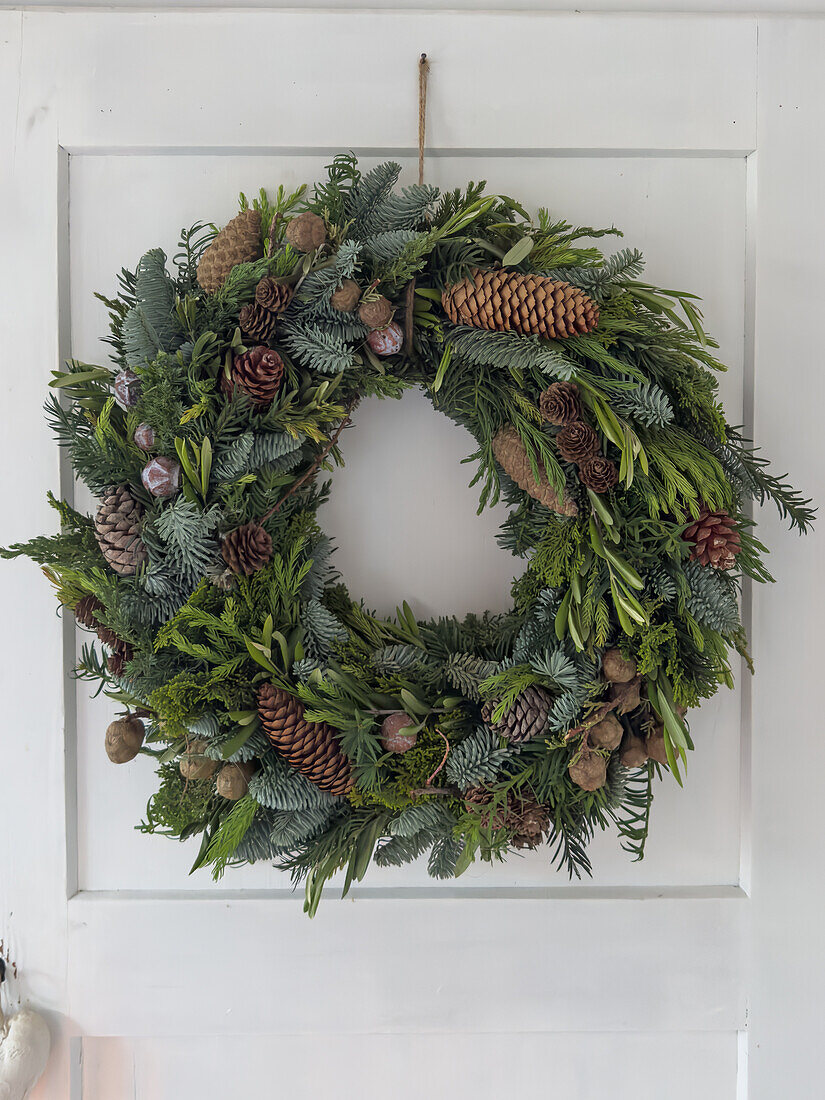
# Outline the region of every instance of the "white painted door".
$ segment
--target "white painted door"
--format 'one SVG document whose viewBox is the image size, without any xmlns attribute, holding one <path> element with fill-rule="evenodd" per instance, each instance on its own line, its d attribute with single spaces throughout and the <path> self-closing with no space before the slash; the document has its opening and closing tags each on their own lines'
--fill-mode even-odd
<svg viewBox="0 0 825 1100">
<path fill-rule="evenodd" d="M 754 1099 L 819 1096 L 823 1066 L 816 1026 L 823 953 L 817 934 L 823 887 L 817 811 L 823 751 L 817 728 L 821 535 L 801 544 L 763 515 L 781 584 L 753 595 L 753 638 L 759 677 L 709 704 L 694 723 L 696 746 L 684 792 L 660 786 L 646 862 L 626 863 L 614 836 L 597 838 L 592 882 L 568 884 L 539 852 L 438 885 L 417 869 L 376 872 L 343 904 L 332 891 L 311 923 L 279 873 L 263 866 L 230 873 L 219 885 L 186 876 L 193 854 L 183 846 L 134 833 L 153 782 L 147 761 L 112 770 L 101 749 L 109 709 L 67 678 L 76 640 L 56 619 L 50 593 L 35 568 L 18 562 L 0 570 L 5 625 L 0 676 L 6 719 L 0 755 L 0 936 L 20 966 L 19 992 L 49 1010 L 59 1046 L 38 1096 L 90 1100 L 185 1100 L 216 1095 L 339 1097 L 497 1096 L 521 1089 L 568 1097 Z M 314 180 L 336 150 L 355 148 L 369 164 L 392 155 L 412 176 L 418 53 L 432 57 L 427 179 L 446 188 L 474 179 L 581 223 L 619 225 L 646 252 L 651 280 L 699 291 L 730 370 L 722 386 L 731 419 L 754 423 L 766 450 L 822 497 L 825 467 L 817 416 L 825 395 L 816 356 L 825 235 L 821 217 L 825 26 L 821 19 L 382 12 L 0 13 L 0 322 L 3 331 L 2 542 L 28 537 L 49 523 L 43 490 L 71 489 L 39 416 L 48 374 L 68 352 L 91 361 L 103 355 L 104 312 L 91 296 L 151 245 L 173 251 L 179 228 L 199 219 L 228 221 L 238 192 Z M 352 588 L 381 609 L 406 597 L 421 615 L 503 606 L 513 563 L 494 549 L 495 516 L 478 519 L 461 465 L 469 441 L 411 394 L 400 403 L 362 406 L 325 524 L 340 540 L 339 565 Z M 458 514 L 465 521 L 434 569 L 438 530 Z"/>
</svg>

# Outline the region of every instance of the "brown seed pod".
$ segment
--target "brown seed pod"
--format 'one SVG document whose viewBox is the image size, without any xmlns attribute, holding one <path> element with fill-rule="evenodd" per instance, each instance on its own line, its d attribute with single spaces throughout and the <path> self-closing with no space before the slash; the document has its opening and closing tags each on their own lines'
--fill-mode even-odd
<svg viewBox="0 0 825 1100">
<path fill-rule="evenodd" d="M 606 760 L 600 753 L 584 750 L 576 761 L 569 765 L 568 772 L 572 781 L 581 788 L 588 791 L 596 790 L 603 786 L 606 781 Z"/>
<path fill-rule="evenodd" d="M 350 312 L 355 309 L 360 299 L 361 293 L 361 289 L 355 281 L 351 279 L 346 279 L 338 289 L 331 295 L 330 304 L 334 310 L 342 312 Z"/>
<path fill-rule="evenodd" d="M 214 774 L 218 767 L 218 763 L 204 755 L 207 743 L 202 740 L 196 740 L 189 743 L 184 753 L 180 759 L 180 772 L 185 779 L 192 780 L 208 779 Z"/>
<path fill-rule="evenodd" d="M 114 764 L 121 764 L 133 760 L 138 754 L 143 744 L 145 736 L 145 728 L 143 722 L 133 715 L 127 715 L 112 722 L 107 728 L 105 738 L 105 749 L 108 757 Z"/>
<path fill-rule="evenodd" d="M 359 319 L 372 330 L 383 329 L 389 324 L 393 316 L 393 309 L 389 300 L 385 296 L 381 295 L 376 298 L 362 302 L 358 310 Z"/>
<path fill-rule="evenodd" d="M 386 717 L 382 723 L 381 730 L 381 744 L 385 751 L 396 753 L 403 753 L 415 746 L 417 739 L 417 732 L 404 732 L 414 725 L 413 721 L 405 712 L 394 712 Z"/>
<path fill-rule="evenodd" d="M 602 673 L 605 679 L 614 683 L 625 683 L 634 679 L 637 673 L 637 665 L 634 659 L 624 657 L 619 649 L 614 647 L 605 651 L 602 657 Z"/>
<path fill-rule="evenodd" d="M 640 694 L 642 681 L 641 677 L 637 676 L 632 680 L 625 683 L 612 683 L 608 695 L 611 702 L 617 702 L 616 713 L 621 715 L 630 713 L 641 705 L 641 698 Z"/>
<path fill-rule="evenodd" d="M 298 251 L 307 253 L 320 248 L 326 240 L 326 228 L 323 218 L 311 212 L 304 212 L 291 219 L 287 225 L 285 232 L 285 237 L 288 243 Z"/>
<path fill-rule="evenodd" d="M 646 740 L 645 746 L 648 756 L 658 763 L 664 766 L 668 765 L 667 755 L 665 746 L 664 735 L 664 727 L 657 723 L 651 733 Z"/>
<path fill-rule="evenodd" d="M 226 763 L 218 773 L 216 779 L 216 790 L 218 795 L 230 801 L 237 801 L 246 795 L 248 791 L 249 781 L 254 773 L 255 768 L 252 762 Z"/>
<path fill-rule="evenodd" d="M 617 718 L 612 714 L 607 714 L 602 720 L 588 729 L 588 739 L 591 746 L 595 748 L 601 748 L 613 751 L 619 746 L 623 735 L 623 727 Z"/>
<path fill-rule="evenodd" d="M 636 768 L 646 764 L 648 757 L 648 753 L 643 739 L 635 735 L 628 734 L 623 743 L 620 755 L 621 763 L 628 768 Z"/>
</svg>

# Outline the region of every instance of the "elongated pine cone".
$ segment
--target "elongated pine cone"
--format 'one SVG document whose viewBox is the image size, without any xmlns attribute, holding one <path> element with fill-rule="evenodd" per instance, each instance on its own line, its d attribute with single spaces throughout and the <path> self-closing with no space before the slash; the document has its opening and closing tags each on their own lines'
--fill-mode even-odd
<svg viewBox="0 0 825 1100">
<path fill-rule="evenodd" d="M 556 426 L 562 427 L 581 418 L 582 411 L 578 387 L 573 383 L 565 381 L 558 381 L 550 384 L 540 395 L 539 406 L 543 421 Z"/>
<path fill-rule="evenodd" d="M 340 750 L 337 732 L 325 723 L 308 722 L 304 717 L 304 708 L 298 699 L 266 682 L 258 690 L 258 710 L 265 733 L 272 744 L 293 767 L 319 788 L 335 795 L 345 795 L 352 787 L 354 782 L 349 761 Z"/>
<path fill-rule="evenodd" d="M 233 573 L 249 576 L 258 571 L 271 560 L 273 547 L 271 537 L 259 523 L 251 522 L 228 533 L 224 538 L 221 545 L 221 552 L 224 560 Z"/>
<path fill-rule="evenodd" d="M 493 451 L 496 459 L 511 479 L 532 497 L 559 514 L 570 516 L 576 515 L 578 511 L 577 505 L 566 492 L 561 501 L 555 490 L 549 483 L 545 471 L 539 466 L 541 479 L 537 482 L 524 445 L 515 428 L 508 426 L 499 430 L 493 440 Z"/>
<path fill-rule="evenodd" d="M 712 512 L 704 507 L 699 515 L 683 533 L 684 540 L 692 544 L 690 558 L 702 564 L 725 570 L 733 568 L 741 548 L 741 540 L 734 520 L 726 512 Z"/>
<path fill-rule="evenodd" d="M 553 702 L 553 696 L 548 690 L 539 685 L 532 685 L 522 691 L 511 706 L 498 721 L 494 721 L 493 716 L 499 702 L 491 700 L 484 703 L 481 712 L 483 721 L 495 732 L 503 736 L 511 743 L 522 743 L 542 734 L 546 728 L 549 712 Z"/>
<path fill-rule="evenodd" d="M 550 339 L 560 339 L 591 331 L 598 324 L 599 312 L 592 300 L 579 288 L 538 275 L 499 270 L 483 272 L 477 269 L 472 277 L 446 287 L 442 295 L 442 306 L 452 322 L 494 331 L 513 331 L 523 335 L 534 334 Z"/>
<path fill-rule="evenodd" d="M 197 278 L 199 285 L 210 294 L 217 292 L 223 285 L 232 268 L 241 263 L 255 261 L 263 256 L 263 247 L 260 212 L 252 209 L 247 209 L 236 216 L 221 230 L 203 254 L 198 265 Z"/>
<path fill-rule="evenodd" d="M 234 355 L 231 371 L 231 381 L 227 381 L 225 373 L 221 375 L 221 385 L 225 392 L 231 392 L 235 386 L 250 396 L 256 404 L 268 404 L 276 395 L 282 383 L 284 371 L 283 361 L 278 353 L 266 346 L 255 346 L 242 355 Z"/>
<path fill-rule="evenodd" d="M 262 343 L 268 342 L 274 333 L 276 325 L 276 315 L 256 303 L 250 303 L 241 308 L 238 318 L 239 324 L 243 337 Z"/>
<path fill-rule="evenodd" d="M 566 462 L 581 463 L 600 451 L 600 439 L 591 426 L 581 421 L 574 421 L 563 427 L 556 437 L 556 444 L 560 455 Z"/>
<path fill-rule="evenodd" d="M 257 284 L 255 294 L 255 303 L 262 308 L 273 314 L 279 313 L 286 309 L 290 302 L 294 292 L 292 287 L 280 282 L 269 276 L 265 276 Z"/>
<path fill-rule="evenodd" d="M 132 496 L 128 487 L 123 485 L 110 488 L 103 497 L 95 519 L 95 531 L 100 548 L 109 566 L 121 576 L 134 575 L 140 566 L 148 560 L 147 550 L 140 536 L 140 530 L 143 517 L 143 508 Z"/>
</svg>

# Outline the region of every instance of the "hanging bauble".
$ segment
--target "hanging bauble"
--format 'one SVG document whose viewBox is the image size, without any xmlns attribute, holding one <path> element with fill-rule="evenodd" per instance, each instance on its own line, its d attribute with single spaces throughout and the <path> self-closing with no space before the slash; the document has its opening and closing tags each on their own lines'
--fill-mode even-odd
<svg viewBox="0 0 825 1100">
<path fill-rule="evenodd" d="M 218 762 L 205 755 L 207 742 L 199 738 L 188 743 L 180 759 L 179 768 L 182 776 L 188 780 L 203 780 L 211 778 L 219 767 Z"/>
<path fill-rule="evenodd" d="M 216 791 L 218 795 L 230 801 L 237 801 L 247 794 L 249 787 L 249 782 L 255 770 L 254 764 L 250 762 L 226 763 L 216 775 Z"/>
</svg>

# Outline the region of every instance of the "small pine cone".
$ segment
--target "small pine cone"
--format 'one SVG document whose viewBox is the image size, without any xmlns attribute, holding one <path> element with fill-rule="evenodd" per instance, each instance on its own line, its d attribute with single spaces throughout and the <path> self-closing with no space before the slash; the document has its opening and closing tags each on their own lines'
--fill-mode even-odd
<svg viewBox="0 0 825 1100">
<path fill-rule="evenodd" d="M 271 743 L 293 767 L 319 788 L 335 795 L 345 795 L 354 784 L 350 763 L 340 750 L 337 732 L 325 723 L 316 723 L 305 720 L 303 705 L 294 696 L 266 682 L 258 690 L 258 709 L 264 731 Z"/>
<path fill-rule="evenodd" d="M 126 642 L 119 639 L 107 660 L 107 669 L 113 675 L 118 676 L 122 676 L 125 670 L 126 664 L 133 659 L 134 653 L 133 648 Z"/>
<path fill-rule="evenodd" d="M 198 265 L 197 274 L 198 283 L 207 293 L 214 294 L 222 287 L 231 269 L 241 263 L 255 261 L 263 256 L 263 244 L 261 230 L 261 216 L 259 211 L 248 209 L 236 215 L 219 233 L 203 254 Z"/>
<path fill-rule="evenodd" d="M 294 293 L 293 288 L 269 276 L 265 276 L 257 284 L 255 294 L 255 303 L 262 308 L 273 314 L 279 313 L 286 309 L 290 302 Z"/>
<path fill-rule="evenodd" d="M 74 609 L 74 615 L 77 621 L 90 630 L 96 633 L 101 642 L 112 647 L 116 646 L 120 640 L 117 634 L 98 620 L 96 612 L 105 611 L 105 607 L 95 596 L 90 594 L 80 599 Z"/>
<path fill-rule="evenodd" d="M 232 392 L 233 387 L 236 386 L 251 397 L 255 403 L 263 405 L 271 402 L 276 395 L 282 383 L 284 371 L 283 361 L 277 352 L 264 346 L 255 346 L 244 354 L 234 356 L 231 372 L 231 381 L 227 380 L 225 373 L 221 375 L 221 384 L 224 391 Z"/>
<path fill-rule="evenodd" d="M 475 812 L 478 807 L 478 816 L 483 828 L 490 828 L 494 831 L 504 828 L 507 816 L 507 806 L 503 796 L 496 797 L 494 792 L 482 786 L 469 787 L 464 794 L 464 806 L 470 812 Z"/>
<path fill-rule="evenodd" d="M 221 546 L 222 557 L 233 573 L 249 576 L 258 571 L 271 560 L 273 547 L 271 537 L 263 527 L 255 522 L 250 522 L 228 533 L 223 540 Z"/>
<path fill-rule="evenodd" d="M 288 222 L 285 233 L 285 237 L 288 243 L 297 250 L 305 253 L 313 251 L 319 248 L 326 242 L 326 228 L 323 218 L 311 212 L 305 212 L 294 217 Z"/>
<path fill-rule="evenodd" d="M 580 480 L 586 487 L 599 494 L 606 493 L 618 483 L 618 471 L 614 463 L 600 455 L 596 455 L 587 459 L 579 466 L 578 475 Z"/>
<path fill-rule="evenodd" d="M 535 274 L 522 274 L 501 269 L 483 272 L 477 269 L 472 276 L 445 288 L 442 294 L 442 305 L 451 322 L 494 331 L 512 331 L 522 334 L 536 334 L 551 339 L 560 339 L 591 331 L 598 323 L 598 309 L 590 298 L 579 288 Z"/>
<path fill-rule="evenodd" d="M 570 423 L 561 430 L 556 437 L 556 444 L 560 455 L 566 462 L 581 463 L 600 452 L 600 442 L 597 434 L 587 423 L 580 421 L 575 421 Z"/>
<path fill-rule="evenodd" d="M 524 444 L 515 428 L 508 426 L 499 430 L 492 442 L 493 450 L 496 459 L 508 475 L 521 489 L 556 513 L 569 516 L 577 515 L 578 509 L 575 501 L 567 494 L 560 500 L 554 488 L 549 484 L 545 472 L 540 469 L 540 479 L 537 483 Z"/>
<path fill-rule="evenodd" d="M 686 542 L 693 544 L 690 553 L 690 558 L 704 565 L 708 565 L 721 570 L 732 569 L 736 563 L 736 556 L 741 552 L 741 539 L 734 520 L 726 512 L 713 512 L 703 507 L 700 513 L 682 535 Z"/>
<path fill-rule="evenodd" d="M 511 842 L 516 849 L 534 849 L 541 844 L 544 836 L 550 829 L 550 816 L 548 808 L 531 796 L 522 797 L 512 794 L 508 800 L 508 811 L 505 825 L 512 832 Z"/>
<path fill-rule="evenodd" d="M 244 305 L 239 312 L 238 320 L 242 335 L 244 337 L 262 344 L 268 342 L 274 334 L 276 325 L 276 317 L 274 313 L 256 303 Z"/>
<path fill-rule="evenodd" d="M 574 383 L 563 381 L 553 383 L 540 394 L 539 405 L 543 420 L 553 425 L 562 427 L 581 418 L 581 405 L 578 388 Z"/>
<path fill-rule="evenodd" d="M 494 721 L 493 715 L 498 705 L 497 701 L 486 701 L 482 707 L 482 719 L 495 732 L 503 736 L 512 743 L 520 743 L 541 735 L 546 727 L 549 713 L 554 698 L 548 690 L 538 685 L 531 685 L 521 692 L 512 705 L 498 721 Z"/>
<path fill-rule="evenodd" d="M 148 553 L 139 533 L 143 517 L 143 508 L 132 496 L 128 486 L 122 485 L 108 489 L 101 502 L 95 518 L 96 536 L 102 553 L 110 567 L 121 576 L 132 576 L 148 559 Z"/>
</svg>

